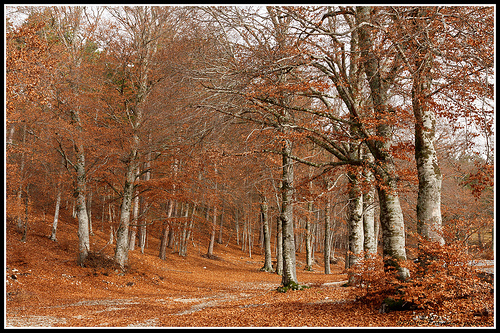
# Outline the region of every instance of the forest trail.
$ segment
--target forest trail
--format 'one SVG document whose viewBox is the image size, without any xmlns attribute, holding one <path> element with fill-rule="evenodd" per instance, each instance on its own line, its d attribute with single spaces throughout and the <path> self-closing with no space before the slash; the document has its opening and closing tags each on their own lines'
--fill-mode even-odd
<svg viewBox="0 0 500 333">
<path fill-rule="evenodd" d="M 148 247 L 142 255 L 138 249 L 130 253 L 130 266 L 126 274 L 111 267 L 81 267 L 76 265 L 76 226 L 61 223 L 57 243 L 48 239 L 50 225 L 33 227 L 25 243 L 19 242 L 19 234 L 7 227 L 6 278 L 6 327 L 256 327 L 295 327 L 310 326 L 329 327 L 348 326 L 357 327 L 376 326 L 374 327 L 429 325 L 429 323 L 416 321 L 411 311 L 380 314 L 376 305 L 355 302 L 351 287 L 341 287 L 347 276 L 343 272 L 343 264 L 332 265 L 332 274 L 324 275 L 322 266 L 315 264 L 312 271 L 304 271 L 304 254 L 299 253 L 297 257 L 297 272 L 299 283 L 310 287 L 304 290 L 281 293 L 275 289 L 280 285 L 281 277 L 273 273 L 261 272 L 264 260 L 263 255 L 254 253 L 251 258 L 234 244 L 217 244 L 215 248 L 216 259 L 208 259 L 201 256 L 207 248 L 199 246 L 190 248 L 186 257 L 180 257 L 177 253 L 167 252 L 166 260 L 159 259 L 157 255 L 158 240 L 151 237 Z M 94 249 L 102 249 L 106 242 L 107 234 L 96 230 L 91 242 Z M 107 246 L 105 255 L 111 256 L 113 246 Z M 255 246 L 254 252 L 260 253 Z"/>
<path fill-rule="evenodd" d="M 336 294 L 343 299 L 347 293 L 331 283 L 346 280 L 341 267 L 334 266 L 334 274 L 324 275 L 318 264 L 312 272 L 298 270 L 298 275 L 301 283 L 313 287 L 300 292 L 283 294 L 276 291 L 282 279 L 277 274 L 258 271 L 263 264 L 263 254 L 253 254 L 251 258 L 234 245 L 223 246 L 219 244 L 215 247 L 217 259 L 203 258 L 196 248 L 191 249 L 186 257 L 181 257 L 176 253 L 168 253 L 165 261 L 158 258 L 153 239 L 143 255 L 138 249 L 130 253 L 130 269 L 125 273 L 110 267 L 80 267 L 75 264 L 72 240 L 76 233 L 75 226 L 63 225 L 59 231 L 59 242 L 53 242 L 46 238 L 43 226 L 31 231 L 26 243 L 20 243 L 17 232 L 7 229 L 7 261 L 6 276 L 7 290 L 6 327 L 33 326 L 67 326 L 115 327 L 134 326 L 277 326 L 282 325 L 267 314 L 270 306 L 285 308 L 292 299 L 306 307 L 337 299 Z M 93 237 L 94 247 L 101 249 L 105 243 L 106 235 L 97 230 Z M 260 318 L 255 314 L 263 312 Z"/>
</svg>

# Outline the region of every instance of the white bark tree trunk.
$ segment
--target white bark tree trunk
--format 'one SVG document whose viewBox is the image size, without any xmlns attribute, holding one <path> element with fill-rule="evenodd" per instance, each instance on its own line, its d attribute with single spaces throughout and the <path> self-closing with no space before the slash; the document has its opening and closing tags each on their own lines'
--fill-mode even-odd
<svg viewBox="0 0 500 333">
<path fill-rule="evenodd" d="M 432 56 L 428 50 L 428 54 L 423 55 L 416 63 L 417 70 L 413 75 L 412 100 L 413 110 L 415 117 L 415 156 L 418 174 L 419 186 L 416 210 L 417 214 L 417 232 L 426 239 L 437 243 L 441 245 L 445 243 L 442 236 L 441 193 L 442 176 L 439 168 L 437 155 L 434 144 L 436 116 L 429 104 L 429 98 L 427 95 L 431 90 L 432 80 L 431 76 L 432 60 Z"/>
<path fill-rule="evenodd" d="M 274 271 L 272 265 L 271 241 L 271 237 L 269 229 L 269 224 L 268 209 L 267 198 L 263 195 L 261 195 L 261 212 L 263 227 L 264 249 L 265 255 L 264 266 L 260 269 L 263 271 L 270 272 Z"/>
<path fill-rule="evenodd" d="M 59 183 L 58 188 L 56 200 L 56 205 L 54 215 L 53 223 L 52 227 L 51 236 L 49 237 L 51 240 L 56 242 L 57 240 L 56 236 L 57 232 L 57 226 L 58 222 L 59 214 L 61 199 L 61 186 Z"/>
<path fill-rule="evenodd" d="M 85 158 L 83 150 L 83 145 L 79 145 L 77 151 L 77 160 L 75 165 L 76 171 L 76 186 L 75 190 L 76 196 L 76 214 L 78 222 L 78 257 L 77 261 L 79 265 L 83 264 L 90 250 L 89 228 L 89 224 L 86 205 L 86 181 Z"/>
<path fill-rule="evenodd" d="M 145 216 L 142 221 L 141 225 L 139 228 L 139 246 L 141 250 L 142 255 L 143 254 L 145 249 L 146 243 L 147 229 L 146 224 L 147 220 Z M 152 153 L 148 153 L 147 157 L 147 161 L 145 164 L 146 174 L 145 172 L 144 179 L 145 181 L 149 181 L 151 176 L 150 166 L 151 154 Z M 144 209 L 144 198 L 142 197 L 140 198 L 139 199 L 139 210 Z"/>
<path fill-rule="evenodd" d="M 359 187 L 359 183 L 358 176 L 350 172 L 349 176 L 351 188 L 349 192 L 349 212 L 348 231 L 349 229 L 348 238 L 348 251 L 346 261 L 346 268 L 352 268 L 361 258 L 361 254 L 363 250 L 364 239 L 363 220 L 363 195 L 361 190 Z"/>
<path fill-rule="evenodd" d="M 283 274 L 283 248 L 282 227 L 282 223 L 281 218 L 282 217 L 278 216 L 277 221 L 277 225 L 276 246 L 276 274 L 281 275 Z"/>
<path fill-rule="evenodd" d="M 330 216 L 331 206 L 330 199 L 328 198 L 325 204 L 324 212 L 325 216 L 325 223 L 324 228 L 325 226 L 324 239 L 324 260 L 325 274 L 331 274 L 330 263 L 330 249 L 331 245 L 330 238 Z"/>
<path fill-rule="evenodd" d="M 217 225 L 217 208 L 218 207 L 214 206 L 213 217 L 212 223 L 212 227 L 209 244 L 207 253 L 207 257 L 210 258 L 213 256 L 213 251 L 215 240 L 216 231 Z"/>
<path fill-rule="evenodd" d="M 115 261 L 123 270 L 128 262 L 128 254 L 129 246 L 128 242 L 129 238 L 129 229 L 131 209 L 134 193 L 134 185 L 136 176 L 137 158 L 137 150 L 133 149 L 127 169 L 125 183 L 123 189 L 123 198 L 120 210 L 120 220 L 116 235 Z M 138 142 L 137 136 L 134 141 Z"/>
<path fill-rule="evenodd" d="M 283 148 L 282 169 L 282 203 L 280 216 L 282 227 L 283 270 L 282 279 L 282 286 L 288 286 L 293 283 L 297 284 L 295 248 L 294 240 L 293 211 L 294 176 L 294 169 L 292 159 L 288 157 L 292 152 L 292 142 L 288 139 L 284 139 Z"/>
<path fill-rule="evenodd" d="M 309 270 L 308 271 L 312 270 L 313 259 L 312 256 L 313 251 L 312 246 L 312 225 L 311 221 L 312 217 L 313 204 L 312 202 L 308 202 L 307 207 L 308 211 L 307 212 L 305 229 L 306 233 L 305 245 L 306 249 L 306 265 L 305 270 Z"/>
<path fill-rule="evenodd" d="M 137 230 L 138 217 L 139 209 L 139 196 L 136 192 L 136 194 L 133 201 L 133 207 L 132 211 L 133 213 L 132 220 L 133 225 L 130 232 L 129 239 L 129 251 L 133 251 L 135 249 L 135 245 Z M 138 178 L 140 172 L 139 168 L 137 168 L 137 176 Z"/>
<path fill-rule="evenodd" d="M 377 254 L 377 249 L 375 227 L 375 190 L 374 181 L 375 179 L 372 170 L 366 168 L 362 171 L 364 172 L 364 177 L 369 187 L 367 192 L 363 196 L 363 218 L 364 240 L 364 251 L 368 254 Z M 373 158 L 369 152 L 367 157 L 368 161 L 373 162 Z"/>
<path fill-rule="evenodd" d="M 387 102 L 387 94 L 389 87 L 393 82 L 390 78 L 383 76 L 383 70 L 373 50 L 373 43 L 370 26 L 364 25 L 359 30 L 359 44 L 364 63 L 364 69 L 369 84 L 375 117 L 378 122 L 375 133 L 378 137 L 383 138 L 367 142 L 377 165 L 376 174 L 381 183 L 378 189 L 380 208 L 380 219 L 382 230 L 384 248 L 383 255 L 386 259 L 386 267 L 395 266 L 401 279 L 406 279 L 409 275 L 408 270 L 399 265 L 397 261 L 406 259 L 404 222 L 398 194 L 397 177 L 393 158 L 391 153 L 393 125 L 387 122 L 387 117 L 392 113 Z M 356 10 L 356 18 L 357 24 L 370 23 L 372 9 L 368 6 L 358 6 Z"/>
</svg>

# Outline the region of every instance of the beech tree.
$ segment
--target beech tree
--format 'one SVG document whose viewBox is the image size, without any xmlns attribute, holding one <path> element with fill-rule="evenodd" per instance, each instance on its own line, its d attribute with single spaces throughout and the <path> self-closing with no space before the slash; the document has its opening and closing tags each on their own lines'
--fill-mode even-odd
<svg viewBox="0 0 500 333">
<path fill-rule="evenodd" d="M 78 221 L 79 252 L 78 261 L 82 265 L 90 251 L 89 226 L 89 219 L 87 205 L 87 185 L 89 178 L 88 172 L 86 148 L 89 143 L 89 135 L 93 132 L 92 128 L 93 124 L 86 120 L 93 107 L 87 103 L 92 84 L 100 81 L 91 82 L 88 73 L 89 68 L 87 64 L 93 60 L 91 53 L 95 51 L 95 47 L 91 44 L 95 36 L 95 27 L 102 11 L 98 11 L 92 15 L 86 11 L 85 7 L 53 7 L 51 17 L 54 23 L 53 28 L 67 57 L 61 66 L 58 79 L 66 78 L 62 84 L 55 87 L 57 96 L 57 109 L 66 119 L 70 136 L 62 131 L 56 132 L 57 150 L 63 158 L 66 167 L 72 169 L 75 175 L 76 214 Z M 72 141 L 73 159 L 68 150 L 66 140 Z"/>
<path fill-rule="evenodd" d="M 129 82 L 121 81 L 122 87 L 128 90 L 120 90 L 124 98 L 124 114 L 131 131 L 131 143 L 125 159 L 125 171 L 119 227 L 117 231 L 117 241 L 115 253 L 115 260 L 122 268 L 126 265 L 128 258 L 128 248 L 130 216 L 134 193 L 135 183 L 140 160 L 141 135 L 144 119 L 144 104 L 155 84 L 162 80 L 161 68 L 157 64 L 157 58 L 161 53 L 160 42 L 166 42 L 173 37 L 174 26 L 176 21 L 173 7 L 110 7 L 109 11 L 123 34 L 122 39 L 113 42 L 123 44 L 116 47 L 119 51 L 125 42 L 125 54 L 117 55 L 117 59 L 121 62 L 123 75 L 129 74 L 124 79 Z"/>
<path fill-rule="evenodd" d="M 280 132 L 282 159 L 281 202 L 280 220 L 282 232 L 283 266 L 282 285 L 287 286 L 297 282 L 296 271 L 293 220 L 293 209 L 294 175 L 292 155 L 293 143 L 288 136 L 290 130 L 287 128 L 292 116 L 288 105 L 293 102 L 286 95 L 280 93 L 282 106 L 274 106 L 274 109 L 268 108 L 260 99 L 260 95 L 253 95 L 261 88 L 267 89 L 267 86 L 250 87 L 247 103 L 244 98 L 240 103 L 244 108 L 243 113 L 232 107 L 223 107 L 219 104 L 211 104 L 211 106 L 219 111 L 245 120 L 275 127 Z M 256 29 L 262 28 L 252 13 L 253 8 L 248 11 L 232 8 L 210 13 L 219 23 L 223 22 L 223 29 L 233 29 L 243 40 L 243 45 L 235 45 L 229 49 L 235 50 L 241 47 L 257 54 L 261 52 L 269 52 L 267 43 L 272 39 L 276 46 L 275 61 L 279 59 L 286 61 L 286 57 L 294 46 L 289 43 L 287 30 L 291 19 L 280 16 L 272 7 L 268 7 L 269 22 L 265 23 L 271 25 L 261 32 Z M 259 68 L 259 66 L 266 66 L 266 58 L 262 64 L 258 63 L 245 71 L 238 74 L 243 83 L 259 82 L 259 72 L 268 72 L 270 76 L 261 76 L 266 82 L 270 79 L 280 85 L 287 84 L 288 75 L 285 69 L 281 69 Z M 213 83 L 208 88 L 221 94 L 229 94 L 237 97 L 244 91 Z M 246 54 L 244 52 L 240 55 L 233 55 L 231 62 L 245 61 L 252 53 Z M 240 25 L 246 32 L 239 31 Z M 245 57 L 240 60 L 234 56 Z M 270 35 L 267 34 L 270 28 Z"/>
</svg>

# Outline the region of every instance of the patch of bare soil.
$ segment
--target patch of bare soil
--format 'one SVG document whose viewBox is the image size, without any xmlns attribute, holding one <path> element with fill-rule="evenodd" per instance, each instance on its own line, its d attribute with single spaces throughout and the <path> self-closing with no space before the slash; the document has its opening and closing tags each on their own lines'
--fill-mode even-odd
<svg viewBox="0 0 500 333">
<path fill-rule="evenodd" d="M 321 266 L 316 264 L 311 272 L 303 270 L 304 255 L 299 253 L 297 272 L 299 283 L 311 287 L 303 290 L 281 293 L 276 290 L 282 279 L 276 274 L 259 271 L 265 261 L 262 254 L 253 254 L 251 259 L 235 245 L 215 245 L 216 260 L 204 257 L 207 246 L 203 243 L 189 248 L 186 258 L 167 251 L 166 261 L 158 258 L 158 240 L 152 237 L 144 254 L 137 250 L 130 252 L 128 271 L 123 272 L 112 264 L 113 246 L 105 246 L 109 236 L 97 230 L 91 238 L 92 248 L 96 250 L 83 267 L 76 265 L 76 226 L 61 222 L 58 233 L 58 242 L 49 241 L 50 225 L 33 227 L 25 243 L 20 242 L 20 234 L 7 227 L 6 262 L 5 277 L 6 327 L 251 327 L 298 327 L 305 326 L 334 327 L 434 326 L 435 322 L 420 320 L 419 314 L 407 311 L 381 314 L 376 306 L 355 302 L 351 288 L 341 286 L 346 279 L 342 263 L 332 266 L 333 274 L 325 275 Z M 477 317 L 467 325 L 480 326 L 492 326 L 492 317 Z M 440 325 L 457 326 L 450 321 Z"/>
</svg>

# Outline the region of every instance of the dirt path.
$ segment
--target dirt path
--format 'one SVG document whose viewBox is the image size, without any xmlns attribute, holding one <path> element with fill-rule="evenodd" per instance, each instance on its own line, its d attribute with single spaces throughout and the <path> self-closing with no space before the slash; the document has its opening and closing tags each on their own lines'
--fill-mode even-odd
<svg viewBox="0 0 500 333">
<path fill-rule="evenodd" d="M 139 297 L 129 298 L 93 300 L 83 300 L 71 303 L 38 307 L 36 310 L 23 307 L 10 308 L 9 312 L 15 316 L 7 315 L 6 327 L 56 327 L 60 326 L 113 327 L 205 326 L 274 326 L 280 324 L 266 316 L 256 315 L 265 311 L 271 311 L 273 307 L 283 308 L 284 303 L 296 304 L 291 299 L 301 296 L 296 301 L 302 301 L 301 307 L 313 307 L 320 304 L 333 303 L 341 304 L 347 301 L 329 296 L 333 290 L 340 287 L 322 286 L 316 286 L 307 291 L 297 292 L 293 295 L 289 294 L 282 294 L 270 288 L 272 284 L 264 282 L 252 285 L 252 289 L 247 289 L 249 283 L 238 283 L 231 286 L 231 291 L 217 292 L 201 297 L 163 297 L 159 298 L 153 297 L 143 298 Z M 232 319 L 228 322 L 219 319 L 221 315 Z M 311 297 L 311 289 L 314 294 L 324 294 L 319 297 Z M 214 320 L 213 312 L 219 315 L 218 320 Z M 237 320 L 247 320 L 238 325 Z M 254 317 L 254 321 L 248 322 L 248 318 Z"/>
</svg>

